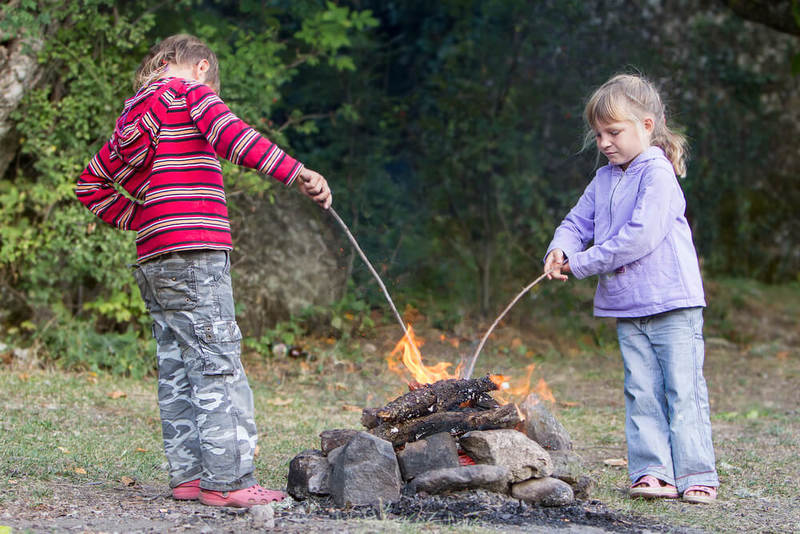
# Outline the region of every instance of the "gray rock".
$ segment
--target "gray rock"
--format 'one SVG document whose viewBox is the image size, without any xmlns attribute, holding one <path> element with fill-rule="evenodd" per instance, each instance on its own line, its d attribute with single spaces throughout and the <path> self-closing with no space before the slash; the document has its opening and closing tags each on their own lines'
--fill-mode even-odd
<svg viewBox="0 0 800 534">
<path fill-rule="evenodd" d="M 536 504 L 542 506 L 563 506 L 574 502 L 574 495 L 571 486 L 565 482 L 551 477 L 536 479 L 531 479 L 512 485 L 511 491 L 511 495 L 516 498 L 532 504 Z"/>
<path fill-rule="evenodd" d="M 419 474 L 404 488 L 404 494 L 411 495 L 422 492 L 433 494 L 455 491 L 483 489 L 499 493 L 508 493 L 511 474 L 507 467 L 494 465 L 470 465 L 434 470 Z"/>
<path fill-rule="evenodd" d="M 274 511 L 271 505 L 257 505 L 250 508 L 250 512 L 252 520 L 252 526 L 257 529 L 270 529 L 275 528 Z"/>
<path fill-rule="evenodd" d="M 345 446 L 340 446 L 330 451 L 327 455 L 327 460 L 332 469 L 332 467 L 335 463 L 338 456 L 343 451 L 344 447 Z"/>
<path fill-rule="evenodd" d="M 572 451 L 550 451 L 550 455 L 554 466 L 552 477 L 563 481 L 569 484 L 572 488 L 576 498 L 584 499 L 588 498 L 595 484 L 594 479 L 586 474 L 586 469 L 582 459 L 579 455 Z"/>
<path fill-rule="evenodd" d="M 287 487 L 287 491 L 294 499 L 303 500 L 312 495 L 329 495 L 329 477 L 331 468 L 327 459 L 321 451 L 315 450 L 305 450 L 294 457 L 290 462 Z"/>
<path fill-rule="evenodd" d="M 464 450 L 479 464 L 499 465 L 508 467 L 512 475 L 511 483 L 532 478 L 541 478 L 549 476 L 553 469 L 552 461 L 548 452 L 521 432 L 511 429 L 498 429 L 500 430 L 477 431 L 468 432 L 460 438 L 459 443 Z"/>
<path fill-rule="evenodd" d="M 548 450 L 572 450 L 571 438 L 568 432 L 554 416 L 549 409 L 546 402 L 534 393 L 530 393 L 519 407 L 525 418 L 523 425 L 523 430 L 526 435 Z"/>
<path fill-rule="evenodd" d="M 336 455 L 329 483 L 330 492 L 336 506 L 388 503 L 399 499 L 402 485 L 401 476 L 394 449 L 391 443 L 365 432 L 359 432 Z"/>
<path fill-rule="evenodd" d="M 359 431 L 352 429 L 334 429 L 323 431 L 320 435 L 322 453 L 327 454 L 334 449 L 347 444 Z"/>
<path fill-rule="evenodd" d="M 402 451 L 398 451 L 397 456 L 403 479 L 409 481 L 419 474 L 427 471 L 460 466 L 459 462 L 456 442 L 448 432 L 442 432 L 418 441 L 407 443 Z"/>
<path fill-rule="evenodd" d="M 326 306 L 340 299 L 346 286 L 346 262 L 349 249 L 345 236 L 332 217 L 293 187 L 288 189 L 277 184 L 265 195 L 234 195 L 234 190 L 229 190 L 229 207 L 233 234 L 237 241 L 231 259 L 234 265 L 232 272 L 237 305 L 243 307 L 237 318 L 243 332 L 257 339 L 276 323 L 311 306 Z"/>
</svg>

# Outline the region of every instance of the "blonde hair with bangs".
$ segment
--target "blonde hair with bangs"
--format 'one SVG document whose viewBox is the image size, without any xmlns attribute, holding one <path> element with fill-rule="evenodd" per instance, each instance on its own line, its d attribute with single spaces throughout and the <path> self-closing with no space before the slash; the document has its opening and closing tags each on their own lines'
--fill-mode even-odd
<svg viewBox="0 0 800 534">
<path fill-rule="evenodd" d="M 167 74 L 168 64 L 181 65 L 194 65 L 204 59 L 208 61 L 210 67 L 206 73 L 206 82 L 215 92 L 219 92 L 220 84 L 218 59 L 215 54 L 200 38 L 187 34 L 176 34 L 165 39 L 152 47 L 147 55 L 142 61 L 135 74 L 134 81 L 134 90 L 139 90 Z"/>
<path fill-rule="evenodd" d="M 595 134 L 599 124 L 622 121 L 632 121 L 637 127 L 640 136 L 644 135 L 643 120 L 650 115 L 654 120 L 654 127 L 650 139 L 650 144 L 661 148 L 674 167 L 677 176 L 686 177 L 686 161 L 688 154 L 688 144 L 684 135 L 669 128 L 666 122 L 665 107 L 655 86 L 641 75 L 621 74 L 613 77 L 596 90 L 589 99 L 584 110 L 584 118 L 588 127 L 585 143 L 587 147 L 594 144 Z"/>
</svg>

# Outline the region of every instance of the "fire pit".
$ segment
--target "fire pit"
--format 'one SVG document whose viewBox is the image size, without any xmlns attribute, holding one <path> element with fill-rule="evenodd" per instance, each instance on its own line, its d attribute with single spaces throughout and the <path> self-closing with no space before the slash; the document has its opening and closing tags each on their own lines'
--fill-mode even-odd
<svg viewBox="0 0 800 534">
<path fill-rule="evenodd" d="M 540 506 L 564 506 L 572 503 L 577 495 L 586 498 L 592 483 L 582 472 L 580 457 L 572 452 L 569 435 L 550 412 L 543 397 L 550 395 L 549 390 L 531 393 L 518 406 L 497 393 L 508 393 L 508 377 L 491 375 L 473 379 L 461 379 L 447 373 L 449 362 L 428 368 L 423 364 L 416 341 L 409 327 L 409 334 L 390 355 L 390 368 L 410 370 L 415 378 L 409 381 L 409 392 L 382 406 L 363 410 L 361 420 L 364 429 L 331 429 L 321 433 L 320 449 L 302 451 L 289 463 L 288 492 L 296 499 L 330 496 L 338 507 L 397 502 L 401 499 L 475 490 L 484 490 Z M 528 382 L 534 369 L 530 366 Z"/>
</svg>

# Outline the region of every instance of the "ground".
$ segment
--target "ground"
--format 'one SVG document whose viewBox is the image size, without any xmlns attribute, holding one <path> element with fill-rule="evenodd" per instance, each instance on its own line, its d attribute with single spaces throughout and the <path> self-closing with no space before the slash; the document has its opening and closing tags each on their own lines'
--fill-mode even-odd
<svg viewBox="0 0 800 534">
<path fill-rule="evenodd" d="M 535 363 L 533 382 L 544 377 L 555 396 L 553 411 L 572 435 L 575 449 L 585 460 L 587 471 L 598 482 L 591 498 L 565 510 L 503 508 L 498 504 L 452 514 L 440 500 L 415 516 L 408 506 L 399 508 L 334 510 L 324 502 L 283 504 L 275 509 L 276 532 L 548 532 L 557 527 L 569 532 L 800 532 L 800 500 L 796 484 L 800 477 L 800 410 L 797 393 L 800 382 L 800 289 L 796 286 L 772 287 L 737 281 L 708 283 L 706 379 L 709 383 L 717 464 L 722 484 L 717 505 L 695 506 L 675 501 L 644 502 L 627 499 L 626 453 L 623 429 L 622 369 L 613 335 L 613 323 L 589 318 L 584 293 L 571 297 L 575 310 L 552 318 L 543 308 L 552 293 L 539 294 L 502 324 L 480 357 L 475 374 L 490 372 L 521 376 L 528 364 Z M 23 367 L 14 361 L 0 369 L 0 534 L 19 532 L 249 532 L 259 530 L 251 514 L 177 502 L 169 498 L 160 445 L 154 379 L 136 380 L 86 372 L 67 372 L 51 367 Z M 402 380 L 386 370 L 384 358 L 400 336 L 398 327 L 386 319 L 362 336 L 327 341 L 311 338 L 302 341 L 308 357 L 280 358 L 250 352 L 244 357 L 255 395 L 260 437 L 256 476 L 267 486 L 284 487 L 290 459 L 304 448 L 318 448 L 318 433 L 327 428 L 359 428 L 360 408 L 380 405 L 405 390 Z M 445 328 L 419 310 L 416 317 L 426 363 L 468 356 L 488 322 L 457 321 Z"/>
</svg>

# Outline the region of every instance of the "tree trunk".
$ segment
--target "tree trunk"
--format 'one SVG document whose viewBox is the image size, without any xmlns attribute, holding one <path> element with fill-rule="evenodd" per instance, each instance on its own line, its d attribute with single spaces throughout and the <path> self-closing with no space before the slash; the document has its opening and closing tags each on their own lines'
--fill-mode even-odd
<svg viewBox="0 0 800 534">
<path fill-rule="evenodd" d="M 36 56 L 43 46 L 43 40 L 39 38 L 12 38 L 0 47 L 0 178 L 4 175 L 9 165 L 13 160 L 18 149 L 19 137 L 10 115 L 17 110 L 26 93 L 37 85 L 44 71 L 43 66 L 38 63 Z"/>
</svg>

